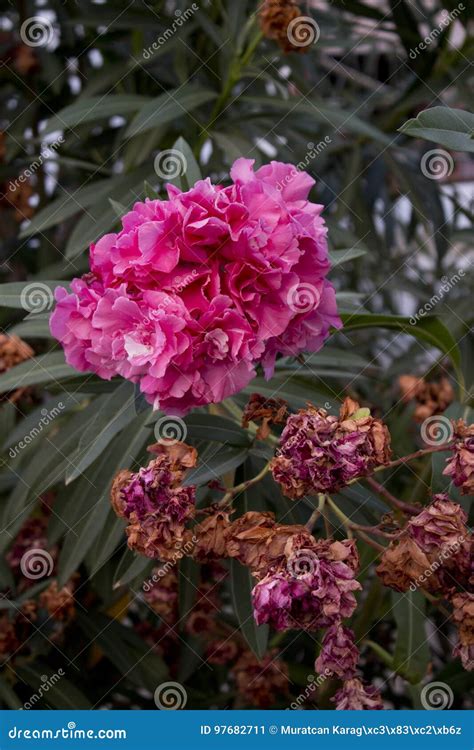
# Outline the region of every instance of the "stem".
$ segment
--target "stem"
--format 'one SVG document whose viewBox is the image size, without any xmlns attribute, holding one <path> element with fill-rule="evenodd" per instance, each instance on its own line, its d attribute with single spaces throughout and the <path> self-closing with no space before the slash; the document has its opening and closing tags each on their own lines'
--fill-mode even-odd
<svg viewBox="0 0 474 750">
<path fill-rule="evenodd" d="M 310 517 L 305 525 L 310 533 L 313 529 L 315 522 L 322 513 L 325 503 L 325 499 L 326 499 L 324 494 L 318 494 L 319 500 L 318 506 L 312 513 Z"/>
<path fill-rule="evenodd" d="M 350 539 L 352 529 L 358 533 L 358 534 L 364 541 L 375 549 L 382 552 L 385 551 L 385 547 L 374 541 L 363 531 L 364 527 L 360 528 L 358 524 L 353 524 L 348 517 L 344 514 L 333 500 L 328 495 L 327 501 L 334 512 L 340 519 L 348 531 L 348 535 Z"/>
<path fill-rule="evenodd" d="M 401 511 L 406 514 L 417 515 L 421 509 L 398 499 L 393 495 L 381 484 L 371 477 L 366 477 L 366 480 L 370 487 L 383 497 L 388 503 L 390 505 L 396 509 Z"/>
<path fill-rule="evenodd" d="M 270 469 L 270 462 L 268 462 L 263 468 L 260 472 L 250 479 L 245 481 L 240 484 L 233 487 L 228 490 L 222 499 L 219 503 L 220 506 L 228 504 L 233 499 L 235 495 L 246 490 L 246 489 L 262 480 L 265 475 L 267 474 Z"/>
<path fill-rule="evenodd" d="M 451 442 L 443 444 L 439 446 L 421 449 L 411 454 L 394 460 L 375 469 L 376 472 L 392 468 L 406 463 L 412 460 L 437 452 L 448 451 L 454 444 L 453 440 Z"/>
</svg>

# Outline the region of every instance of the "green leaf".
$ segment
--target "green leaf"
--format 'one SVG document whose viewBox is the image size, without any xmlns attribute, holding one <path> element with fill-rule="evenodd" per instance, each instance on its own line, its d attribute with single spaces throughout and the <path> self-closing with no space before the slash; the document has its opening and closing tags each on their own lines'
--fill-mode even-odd
<svg viewBox="0 0 474 750">
<path fill-rule="evenodd" d="M 202 413 L 196 413 L 186 416 L 185 421 L 187 429 L 187 438 L 217 442 L 235 446 L 250 446 L 250 441 L 249 436 L 245 430 L 233 421 L 222 416 Z"/>
<path fill-rule="evenodd" d="M 190 557 L 183 557 L 179 563 L 179 569 L 178 590 L 180 621 L 181 629 L 183 629 L 196 600 L 200 577 L 200 566 Z"/>
<path fill-rule="evenodd" d="M 248 448 L 232 447 L 234 446 L 224 447 L 217 451 L 215 446 L 200 454 L 197 468 L 191 470 L 188 474 L 185 480 L 186 485 L 194 484 L 199 485 L 205 484 L 209 481 L 218 479 L 234 469 L 242 463 L 248 454 Z"/>
<path fill-rule="evenodd" d="M 145 414 L 139 414 L 127 430 L 115 437 L 101 456 L 86 472 L 85 478 L 89 480 L 89 487 L 88 494 L 84 496 L 80 519 L 68 533 L 65 539 L 58 564 L 58 576 L 62 586 L 68 581 L 73 572 L 77 570 L 96 539 L 102 530 L 110 510 L 109 492 L 113 478 L 118 471 L 129 467 L 140 453 L 150 433 L 150 429 L 144 426 Z"/>
<path fill-rule="evenodd" d="M 39 705 L 46 704 L 54 709 L 65 710 L 87 710 L 92 708 L 92 705 L 82 692 L 77 688 L 75 684 L 64 676 L 60 675 L 58 679 L 51 680 L 51 668 L 48 664 L 39 662 L 36 660 L 27 664 L 15 664 L 15 673 L 27 684 L 31 687 L 34 695 L 38 695 L 41 687 L 44 683 L 49 685 L 48 689 L 43 689 L 41 701 L 37 701 Z M 44 676 L 50 678 L 47 684 L 44 680 Z M 72 667 L 71 672 L 71 677 L 75 675 Z M 31 708 L 36 708 L 37 704 L 33 703 Z M 31 703 L 33 695 L 27 701 Z M 79 669 L 77 674 L 80 675 Z"/>
<path fill-rule="evenodd" d="M 151 129 L 171 122 L 195 109 L 201 105 L 208 102 L 216 97 L 216 93 L 209 90 L 199 89 L 191 85 L 186 85 L 169 91 L 146 103 L 131 122 L 126 132 L 126 137 L 131 137 Z"/>
<path fill-rule="evenodd" d="M 114 579 L 114 588 L 128 584 L 139 578 L 146 579 L 147 575 L 147 571 L 151 572 L 151 569 L 156 565 L 156 561 L 147 558 L 127 548 L 124 552 L 122 557 L 116 569 Z"/>
<path fill-rule="evenodd" d="M 74 258 L 91 244 L 113 228 L 117 221 L 117 215 L 110 202 L 111 199 L 127 207 L 125 213 L 143 194 L 145 180 L 152 178 L 153 172 L 148 163 L 131 172 L 122 176 L 114 181 L 108 194 L 102 196 L 92 205 L 87 213 L 81 217 L 70 234 L 66 247 L 65 254 L 67 258 Z"/>
<path fill-rule="evenodd" d="M 42 137 L 54 131 L 77 127 L 85 123 L 115 116 L 123 116 L 140 110 L 146 103 L 150 101 L 149 97 L 133 95 L 120 95 L 112 94 L 107 96 L 98 96 L 79 100 L 61 110 L 48 121 L 45 130 L 41 132 Z"/>
<path fill-rule="evenodd" d="M 176 178 L 171 178 L 169 181 L 184 191 L 189 190 L 197 181 L 202 180 L 202 176 L 199 165 L 195 158 L 192 150 L 187 142 L 181 137 L 173 144 L 173 151 L 179 152 L 181 156 L 179 162 L 183 167 L 183 174 L 179 173 Z"/>
<path fill-rule="evenodd" d="M 430 660 L 430 653 L 425 626 L 426 619 L 425 614 L 425 598 L 419 591 L 410 590 L 404 593 L 392 592 L 393 611 L 397 627 L 397 637 L 393 659 L 393 667 L 395 671 L 403 676 L 412 684 L 416 684 L 425 676 Z"/>
<path fill-rule="evenodd" d="M 39 385 L 59 381 L 77 374 L 75 370 L 65 363 L 63 351 L 46 354 L 32 358 L 23 362 L 0 375 L 0 393 L 5 393 L 17 388 L 24 387 L 30 385 Z"/>
<path fill-rule="evenodd" d="M 134 405 L 134 387 L 129 381 L 125 381 L 110 394 L 103 395 L 96 400 L 96 413 L 93 419 L 89 422 L 80 439 L 78 449 L 78 455 L 74 464 L 66 474 L 66 484 L 71 483 L 81 475 L 105 449 L 116 435 L 136 417 Z"/>
<path fill-rule="evenodd" d="M 399 129 L 403 134 L 432 141 L 453 150 L 474 153 L 474 114 L 463 110 L 446 107 L 436 107 L 420 112 L 417 117 L 409 120 Z"/>
<path fill-rule="evenodd" d="M 128 679 L 138 686 L 153 692 L 160 683 L 167 675 L 167 668 L 163 661 L 143 640 L 132 628 L 125 626 L 101 613 L 85 613 L 80 612 L 77 617 L 78 625 L 86 635 L 104 654 L 117 669 L 122 679 Z"/>
<path fill-rule="evenodd" d="M 329 256 L 331 264 L 331 268 L 334 268 L 359 257 L 361 257 L 367 254 L 367 250 L 363 248 L 359 248 L 355 247 L 355 248 L 340 249 L 336 250 L 332 250 L 329 252 Z"/>
<path fill-rule="evenodd" d="M 8 709 L 12 709 L 14 710 L 22 708 L 23 704 L 11 686 L 7 679 L 0 675 L 0 698 L 2 703 L 6 705 Z"/>
<path fill-rule="evenodd" d="M 345 313 L 341 315 L 344 325 L 343 329 L 345 333 L 351 330 L 355 330 L 375 327 L 380 328 L 395 329 L 402 333 L 410 335 L 439 349 L 450 358 L 457 373 L 459 382 L 463 383 L 463 375 L 461 369 L 461 357 L 457 342 L 441 320 L 434 316 L 427 316 L 411 325 L 410 321 L 415 319 L 402 316 L 396 316 L 376 314 L 369 314 Z"/>
<path fill-rule="evenodd" d="M 31 281 L 6 283 L 0 285 L 0 307 L 4 307 L 22 309 L 30 313 L 30 319 L 34 320 L 37 315 L 43 315 L 43 311 L 34 312 L 36 304 L 44 308 L 42 310 L 48 310 L 52 307 L 55 289 L 59 286 L 67 287 L 69 282 L 58 280 L 59 281 L 43 280 L 29 280 Z"/>
<path fill-rule="evenodd" d="M 248 568 L 240 564 L 234 557 L 230 562 L 230 572 L 232 597 L 235 613 L 236 614 L 240 629 L 249 646 L 259 659 L 264 655 L 267 648 L 269 629 L 268 625 L 257 626 L 253 614 L 251 595 L 254 582 Z"/>
</svg>

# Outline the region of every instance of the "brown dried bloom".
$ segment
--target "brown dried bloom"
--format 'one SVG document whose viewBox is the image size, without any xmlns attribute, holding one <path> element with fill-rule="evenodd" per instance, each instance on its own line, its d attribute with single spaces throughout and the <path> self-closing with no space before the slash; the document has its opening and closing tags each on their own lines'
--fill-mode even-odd
<svg viewBox="0 0 474 750">
<path fill-rule="evenodd" d="M 19 648 L 20 644 L 16 635 L 15 625 L 10 620 L 7 614 L 5 614 L 0 616 L 0 658 L 4 658 L 14 653 Z"/>
<path fill-rule="evenodd" d="M 435 573 L 431 574 L 431 561 L 409 534 L 405 533 L 397 540 L 391 543 L 382 555 L 381 561 L 376 570 L 384 585 L 401 592 L 407 591 L 413 585 L 420 585 L 430 591 L 437 591 L 440 587 L 439 579 Z"/>
<path fill-rule="evenodd" d="M 427 418 L 433 415 L 442 413 L 452 402 L 454 398 L 454 391 L 449 381 L 446 377 L 442 377 L 439 381 L 433 382 L 428 382 L 421 378 L 411 375 L 401 375 L 398 382 L 403 401 L 408 402 L 415 399 L 417 403 L 414 413 L 414 419 L 418 422 L 422 422 Z"/>
<path fill-rule="evenodd" d="M 196 540 L 192 554 L 195 559 L 200 562 L 207 562 L 221 559 L 227 556 L 227 533 L 230 527 L 229 513 L 225 511 L 216 509 L 216 511 L 194 527 L 193 533 Z"/>
<path fill-rule="evenodd" d="M 257 575 L 261 572 L 265 572 L 268 568 L 285 555 L 285 549 L 289 539 L 300 534 L 304 534 L 307 540 L 312 539 L 304 526 L 275 524 L 274 514 L 270 512 L 261 512 L 249 511 L 232 523 L 227 534 L 227 556 L 236 558 L 244 565 L 250 568 L 253 573 Z"/>
<path fill-rule="evenodd" d="M 291 42 L 292 36 L 288 31 L 289 24 L 296 19 L 302 16 L 301 10 L 294 0 L 264 0 L 259 12 L 260 25 L 263 35 L 267 38 L 276 41 L 279 46 L 284 53 L 288 53 L 294 51 L 299 52 L 306 51 L 306 47 L 296 45 Z"/>
<path fill-rule="evenodd" d="M 239 651 L 239 647 L 235 640 L 228 638 L 225 638 L 210 642 L 206 650 L 206 661 L 211 664 L 218 665 L 224 665 L 235 661 Z"/>
<path fill-rule="evenodd" d="M 6 372 L 13 367 L 34 356 L 34 351 L 28 344 L 18 337 L 14 335 L 10 336 L 4 334 L 0 334 L 0 373 Z"/>
<path fill-rule="evenodd" d="M 474 495 L 474 425 L 467 425 L 463 420 L 459 420 L 453 424 L 456 441 L 452 449 L 452 455 L 447 461 L 443 474 L 451 477 L 455 486 L 460 488 L 461 495 Z"/>
<path fill-rule="evenodd" d="M 288 416 L 288 412 L 287 408 L 288 404 L 284 399 L 267 399 L 259 394 L 255 393 L 250 396 L 249 401 L 245 407 L 242 418 L 242 426 L 246 429 L 251 421 L 258 422 L 262 422 L 256 433 L 257 439 L 263 440 L 267 438 L 270 433 L 270 425 L 277 424 L 284 424 Z"/>
<path fill-rule="evenodd" d="M 188 468 L 195 465 L 197 454 L 195 449 L 182 443 L 177 443 L 169 447 L 158 444 L 150 446 L 149 450 L 157 455 L 146 467 L 140 468 L 138 472 L 120 471 L 114 479 L 111 490 L 111 503 L 118 516 L 126 519 L 130 523 L 126 529 L 129 547 L 148 557 L 170 562 L 177 559 L 188 540 L 185 525 L 194 514 L 195 498 L 195 486 L 183 487 L 181 483 Z"/>
<path fill-rule="evenodd" d="M 452 597 L 453 611 L 453 619 L 458 628 L 459 642 L 452 655 L 460 657 L 465 669 L 471 672 L 474 668 L 474 594 L 470 593 L 457 593 Z"/>
<path fill-rule="evenodd" d="M 260 660 L 250 652 L 244 652 L 230 672 L 235 681 L 239 701 L 242 705 L 262 708 L 267 708 L 275 703 L 278 698 L 286 696 L 288 692 L 288 669 L 286 663 L 276 658 L 277 650 L 270 651 Z"/>
<path fill-rule="evenodd" d="M 144 583 L 144 598 L 154 612 L 170 626 L 176 621 L 178 613 L 178 578 L 175 570 L 158 569 L 154 569 L 150 581 Z"/>
<path fill-rule="evenodd" d="M 39 601 L 39 606 L 47 611 L 50 617 L 55 620 L 62 622 L 70 621 L 75 615 L 74 583 L 71 579 L 63 588 L 59 589 L 57 581 L 53 581 L 47 589 L 40 594 Z"/>
<path fill-rule="evenodd" d="M 277 456 L 272 462 L 273 478 L 281 485 L 284 495 L 297 500 L 307 494 L 337 491 L 355 479 L 369 475 L 376 467 L 386 464 L 390 457 L 390 433 L 382 421 L 371 416 L 369 409 L 360 407 L 357 402 L 347 397 L 341 406 L 339 417 L 329 414 L 325 409 L 318 409 L 311 405 L 290 416 L 280 438 L 280 446 Z"/>
</svg>

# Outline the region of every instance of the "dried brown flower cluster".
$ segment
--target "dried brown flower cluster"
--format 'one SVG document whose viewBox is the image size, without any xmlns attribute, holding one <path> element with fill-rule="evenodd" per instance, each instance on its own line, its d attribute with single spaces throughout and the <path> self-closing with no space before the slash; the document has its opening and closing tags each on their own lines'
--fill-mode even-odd
<svg viewBox="0 0 474 750">
<path fill-rule="evenodd" d="M 466 670 L 470 671 L 474 671 L 474 593 L 456 593 L 452 598 L 453 612 L 453 619 L 458 628 L 459 642 L 455 648 L 453 654 L 461 659 L 463 665 Z"/>
<path fill-rule="evenodd" d="M 260 424 L 256 434 L 257 439 L 265 440 L 270 433 L 270 426 L 277 424 L 285 424 L 288 417 L 288 404 L 285 400 L 281 399 L 266 398 L 257 393 L 251 395 L 242 415 L 242 427 L 247 428 L 252 421 Z"/>
<path fill-rule="evenodd" d="M 442 377 L 439 381 L 433 382 L 428 382 L 422 378 L 411 375 L 401 375 L 398 382 L 403 401 L 408 402 L 415 400 L 417 404 L 414 411 L 414 419 L 418 422 L 422 422 L 430 416 L 442 413 L 452 402 L 454 398 L 454 391 L 449 381 L 446 377 Z"/>
<path fill-rule="evenodd" d="M 117 515 L 129 521 L 126 529 L 129 547 L 148 557 L 172 562 L 178 558 L 187 542 L 186 523 L 194 516 L 195 490 L 193 486 L 183 487 L 182 483 L 187 470 L 196 465 L 197 453 L 195 449 L 182 443 L 177 443 L 170 446 L 158 444 L 149 447 L 149 451 L 158 455 L 147 466 L 134 473 L 127 470 L 117 473 L 111 488 L 111 503 Z"/>
<path fill-rule="evenodd" d="M 423 588 L 431 592 L 450 592 L 457 583 L 467 583 L 470 571 L 472 542 L 466 526 L 466 515 L 461 507 L 449 499 L 447 495 L 436 495 L 431 504 L 410 520 L 399 538 L 392 542 L 383 554 L 377 572 L 384 584 L 398 591 L 406 591 L 410 588 Z"/>
<path fill-rule="evenodd" d="M 28 344 L 18 337 L 14 335 L 12 336 L 4 334 L 0 334 L 0 374 L 9 370 L 13 367 L 34 356 L 34 351 Z M 7 399 L 15 403 L 29 392 L 30 388 L 24 387 L 0 396 L 0 400 Z"/>
<path fill-rule="evenodd" d="M 260 661 L 249 651 L 244 652 L 232 668 L 231 674 L 235 681 L 237 690 L 242 704 L 264 709 L 269 707 L 277 701 L 288 694 L 288 667 L 282 660 L 277 658 L 277 650 L 270 650 Z"/>
<path fill-rule="evenodd" d="M 474 425 L 468 425 L 462 420 L 458 420 L 454 425 L 455 444 L 452 448 L 453 452 L 452 456 L 448 461 L 443 474 L 451 477 L 455 486 L 460 488 L 461 494 L 466 495 L 474 495 Z"/>
<path fill-rule="evenodd" d="M 267 38 L 276 42 L 284 53 L 305 51 L 304 47 L 294 45 L 291 40 L 291 35 L 288 34 L 288 27 L 291 22 L 302 16 L 301 10 L 294 0 L 263 0 L 259 13 L 260 25 L 263 35 Z"/>
<path fill-rule="evenodd" d="M 361 408 L 357 402 L 347 396 L 341 406 L 339 416 L 331 415 L 324 409 L 318 409 L 311 405 L 295 414 L 290 416 L 282 433 L 278 455 L 272 462 L 273 478 L 280 484 L 285 495 L 294 499 L 313 494 L 337 491 L 355 479 L 372 473 L 376 467 L 386 464 L 390 458 L 390 435 L 387 427 L 381 420 L 371 416 L 369 409 Z"/>
</svg>

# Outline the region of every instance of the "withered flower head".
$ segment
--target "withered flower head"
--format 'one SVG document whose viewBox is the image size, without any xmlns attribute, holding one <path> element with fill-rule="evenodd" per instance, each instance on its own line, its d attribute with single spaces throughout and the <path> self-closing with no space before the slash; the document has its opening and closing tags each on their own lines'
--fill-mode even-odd
<svg viewBox="0 0 474 750">
<path fill-rule="evenodd" d="M 335 695 L 331 700 L 336 703 L 336 710 L 383 710 L 383 705 L 380 694 L 375 687 L 364 685 L 362 681 L 356 678 L 352 678 L 344 682 L 343 686 Z"/>
<path fill-rule="evenodd" d="M 65 622 L 71 620 L 75 616 L 74 581 L 70 580 L 66 585 L 59 589 L 57 581 L 53 581 L 46 590 L 41 593 L 39 599 L 39 606 L 47 611 L 48 615 L 53 619 L 61 622 Z"/>
<path fill-rule="evenodd" d="M 319 674 L 334 675 L 342 679 L 348 679 L 354 676 L 356 671 L 359 658 L 359 652 L 354 640 L 354 632 L 338 623 L 329 628 L 324 634 L 321 651 L 315 663 L 315 669 Z"/>
<path fill-rule="evenodd" d="M 222 510 L 216 509 L 214 513 L 206 518 L 194 527 L 193 533 L 196 540 L 192 552 L 193 558 L 200 562 L 208 562 L 214 560 L 219 560 L 227 556 L 227 534 L 231 525 L 228 512 Z"/>
<path fill-rule="evenodd" d="M 239 651 L 239 647 L 235 640 L 228 638 L 210 642 L 206 650 L 206 661 L 211 664 L 218 665 L 224 665 L 235 661 Z"/>
<path fill-rule="evenodd" d="M 288 53 L 294 51 L 300 52 L 305 51 L 305 47 L 298 46 L 292 43 L 291 36 L 288 32 L 289 23 L 302 16 L 301 10 L 294 0 L 263 0 L 262 4 L 259 11 L 260 25 L 263 35 L 267 38 L 276 41 L 279 46 L 284 53 Z"/>
<path fill-rule="evenodd" d="M 271 650 L 260 660 L 250 652 L 243 653 L 231 670 L 231 675 L 235 681 L 237 691 L 240 704 L 260 708 L 267 708 L 275 703 L 279 697 L 284 697 L 288 692 L 288 668 L 285 662 L 277 658 L 277 650 Z"/>
<path fill-rule="evenodd" d="M 178 613 L 178 579 L 176 571 L 172 569 L 167 571 L 162 569 L 157 568 L 152 571 L 151 583 L 144 587 L 144 598 L 153 611 L 163 620 L 170 626 L 176 621 Z"/>
<path fill-rule="evenodd" d="M 257 624 L 267 623 L 277 630 L 284 630 L 292 628 L 309 630 L 328 627 L 353 614 L 356 604 L 353 592 L 361 589 L 360 583 L 354 579 L 355 572 L 347 562 L 352 562 L 350 550 L 346 563 L 340 557 L 341 548 L 332 551 L 330 543 L 312 542 L 308 546 L 296 549 L 290 542 L 286 546 L 287 558 L 285 562 L 270 568 L 265 576 L 258 581 L 252 592 L 254 615 Z"/>
<path fill-rule="evenodd" d="M 449 381 L 445 376 L 436 382 L 428 382 L 423 379 L 410 375 L 402 375 L 399 379 L 399 385 L 403 401 L 408 402 L 415 399 L 417 403 L 414 413 L 414 419 L 418 422 L 422 422 L 429 417 L 433 415 L 442 413 L 452 402 L 454 398 L 454 391 Z"/>
<path fill-rule="evenodd" d="M 227 532 L 227 556 L 236 558 L 244 565 L 250 568 L 254 574 L 259 575 L 285 556 L 285 548 L 290 538 L 303 534 L 307 540 L 311 538 L 304 526 L 296 525 L 282 525 L 275 522 L 273 513 L 249 511 L 234 521 L 230 526 Z"/>
<path fill-rule="evenodd" d="M 11 336 L 3 334 L 0 334 L 0 373 L 5 372 L 24 361 L 34 356 L 34 351 L 29 345 L 17 336 L 13 335 Z"/>
<path fill-rule="evenodd" d="M 433 495 L 433 502 L 409 521 L 407 528 L 410 535 L 422 550 L 427 553 L 434 552 L 447 546 L 454 547 L 460 544 L 467 537 L 467 530 L 466 526 L 467 516 L 460 505 L 452 502 L 446 494 Z"/>
<path fill-rule="evenodd" d="M 455 486 L 460 488 L 461 494 L 466 495 L 474 495 L 474 425 L 466 425 L 463 420 L 459 420 L 454 424 L 456 440 L 452 450 L 452 455 L 447 461 L 443 474 L 451 477 Z"/>
<path fill-rule="evenodd" d="M 288 416 L 288 412 L 287 408 L 288 404 L 285 400 L 281 399 L 266 398 L 259 394 L 255 393 L 250 396 L 249 401 L 245 407 L 242 417 L 242 426 L 247 428 L 251 421 L 261 423 L 256 435 L 257 439 L 263 440 L 267 438 L 270 433 L 270 425 L 277 424 L 284 424 Z"/>
<path fill-rule="evenodd" d="M 285 495 L 297 499 L 307 494 L 337 491 L 354 479 L 370 474 L 375 468 L 388 462 L 390 458 L 390 435 L 386 426 L 378 419 L 371 416 L 369 411 L 350 398 L 346 398 L 341 407 L 339 417 L 330 415 L 323 409 L 317 409 L 311 405 L 289 418 L 281 436 L 279 453 L 272 463 L 273 478 L 280 484 Z"/>
<path fill-rule="evenodd" d="M 459 642 L 454 650 L 453 655 L 460 658 L 465 669 L 468 671 L 474 670 L 474 594 L 465 592 L 467 593 L 457 593 L 452 597 L 453 611 L 453 619 L 457 626 L 459 637 Z"/>
<path fill-rule="evenodd" d="M 158 455 L 146 467 L 142 467 L 138 472 L 122 471 L 117 474 L 111 487 L 111 503 L 118 516 L 127 519 L 130 525 L 126 529 L 129 547 L 148 557 L 169 561 L 175 559 L 185 543 L 185 522 L 194 515 L 195 497 L 195 486 L 184 487 L 180 485 L 187 469 L 195 465 L 196 459 L 196 450 L 180 442 L 168 448 L 160 445 L 151 446 L 151 451 Z"/>
<path fill-rule="evenodd" d="M 407 532 L 398 539 L 392 542 L 382 555 L 380 563 L 376 570 L 384 585 L 401 592 L 407 591 L 412 585 L 421 585 L 431 591 L 439 590 L 439 580 L 436 574 L 430 575 L 431 561 Z"/>
<path fill-rule="evenodd" d="M 0 615 L 0 658 L 4 659 L 17 651 L 20 646 L 20 643 L 17 637 L 15 626 L 7 614 Z"/>
</svg>

